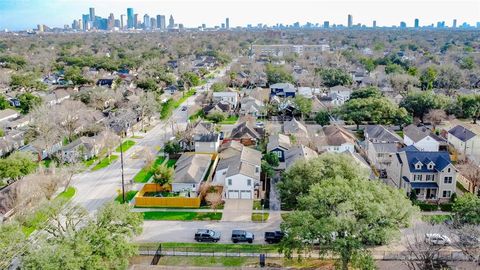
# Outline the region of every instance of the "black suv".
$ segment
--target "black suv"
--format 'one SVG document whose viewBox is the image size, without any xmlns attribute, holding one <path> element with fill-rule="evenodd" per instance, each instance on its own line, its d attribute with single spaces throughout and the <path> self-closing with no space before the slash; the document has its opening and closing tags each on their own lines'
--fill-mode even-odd
<svg viewBox="0 0 480 270">
<path fill-rule="evenodd" d="M 194 239 L 198 242 L 217 242 L 220 240 L 221 234 L 218 232 L 212 230 L 204 229 L 198 229 L 196 233 L 195 234 Z"/>
<path fill-rule="evenodd" d="M 284 237 L 284 233 L 280 231 L 275 231 L 271 232 L 265 232 L 265 236 L 264 237 L 266 242 L 270 244 L 277 243 L 279 243 L 282 239 Z"/>
<path fill-rule="evenodd" d="M 242 230 L 233 230 L 231 240 L 234 242 L 232 243 L 245 242 L 252 243 L 254 239 L 254 235 L 253 233 Z"/>
</svg>

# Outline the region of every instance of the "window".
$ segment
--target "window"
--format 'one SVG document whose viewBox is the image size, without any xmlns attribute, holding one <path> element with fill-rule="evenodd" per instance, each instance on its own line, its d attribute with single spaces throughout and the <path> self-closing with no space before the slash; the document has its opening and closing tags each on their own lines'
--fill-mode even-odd
<svg viewBox="0 0 480 270">
<path fill-rule="evenodd" d="M 255 172 L 258 173 L 259 173 L 259 167 L 257 165 L 255 168 Z"/>
<path fill-rule="evenodd" d="M 453 182 L 453 178 L 450 176 L 448 177 L 444 177 L 444 183 L 447 184 L 451 184 Z"/>
<path fill-rule="evenodd" d="M 435 175 L 431 174 L 433 175 L 426 175 L 426 179 L 424 180 L 429 181 L 434 181 L 435 177 Z"/>
<path fill-rule="evenodd" d="M 225 171 L 221 174 L 226 175 L 227 171 Z"/>
<path fill-rule="evenodd" d="M 334 146 L 333 150 L 335 151 L 339 151 L 339 147 L 338 146 Z"/>
<path fill-rule="evenodd" d="M 443 191 L 443 197 L 446 198 L 450 198 L 451 196 L 451 191 L 447 190 Z"/>
<path fill-rule="evenodd" d="M 414 181 L 422 181 L 422 175 L 420 174 L 414 174 Z"/>
<path fill-rule="evenodd" d="M 449 168 L 448 167 L 447 172 L 451 172 L 451 168 Z"/>
<path fill-rule="evenodd" d="M 433 163 L 431 163 L 428 165 L 428 169 L 431 169 L 429 170 L 433 169 L 434 166 Z"/>
<path fill-rule="evenodd" d="M 251 179 L 247 179 L 247 186 L 251 186 Z"/>
<path fill-rule="evenodd" d="M 282 158 L 282 152 L 280 151 L 274 151 L 275 154 L 280 158 Z"/>
<path fill-rule="evenodd" d="M 418 171 L 419 168 L 420 170 L 422 166 L 423 165 L 419 162 L 415 164 L 415 167 Z"/>
<path fill-rule="evenodd" d="M 228 185 L 231 186 L 232 184 L 232 179 L 228 179 Z"/>
</svg>

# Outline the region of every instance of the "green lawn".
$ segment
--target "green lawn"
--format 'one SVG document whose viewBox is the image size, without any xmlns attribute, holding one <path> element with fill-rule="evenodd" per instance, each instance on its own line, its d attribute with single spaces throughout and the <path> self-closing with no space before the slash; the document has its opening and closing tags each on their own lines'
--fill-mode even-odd
<svg viewBox="0 0 480 270">
<path fill-rule="evenodd" d="M 202 257 L 196 256 L 165 256 L 160 259 L 158 265 L 169 266 L 185 266 L 208 267 L 239 267 L 243 266 L 247 264 L 251 264 L 258 263 L 258 258 L 246 257 L 220 257 L 206 256 Z"/>
<path fill-rule="evenodd" d="M 138 192 L 137 190 L 131 190 L 125 193 L 127 203 L 133 199 Z M 122 203 L 123 199 L 123 198 L 122 194 L 119 194 L 115 199 L 116 202 Z"/>
<path fill-rule="evenodd" d="M 254 200 L 253 203 L 253 210 L 262 210 L 261 201 L 262 200 Z"/>
<path fill-rule="evenodd" d="M 170 117 L 174 109 L 178 108 L 183 102 L 195 93 L 195 89 L 190 89 L 189 91 L 185 92 L 183 96 L 179 99 L 177 100 L 169 99 L 164 103 L 160 112 L 160 119 L 164 120 Z"/>
<path fill-rule="evenodd" d="M 103 159 L 92 168 L 92 172 L 93 171 L 99 170 L 108 166 L 117 159 L 118 159 L 118 156 L 116 155 L 110 155 L 110 157 L 106 157 Z"/>
<path fill-rule="evenodd" d="M 177 160 L 175 159 L 169 159 L 166 164 L 166 166 L 170 168 L 170 167 L 174 167 L 175 163 L 176 165 Z"/>
<path fill-rule="evenodd" d="M 129 138 L 136 139 L 142 139 L 145 137 L 141 136 L 135 135 L 133 136 L 132 136 Z"/>
<path fill-rule="evenodd" d="M 22 226 L 22 230 L 27 237 L 32 233 L 43 225 L 47 220 L 47 214 L 43 211 L 39 210 L 32 214 L 25 222 Z M 66 203 L 69 200 L 74 196 L 76 191 L 74 187 L 68 187 L 66 191 L 62 192 L 53 199 L 54 200 L 61 200 L 59 199 L 65 200 Z"/>
<path fill-rule="evenodd" d="M 199 220 L 220 220 L 222 216 L 222 213 L 218 213 L 208 212 L 204 213 L 200 212 L 182 212 L 161 211 L 157 212 L 144 212 L 144 220 L 180 220 L 184 221 Z"/>
<path fill-rule="evenodd" d="M 91 166 L 98 160 L 97 157 L 93 157 L 95 158 L 92 158 L 81 162 L 83 163 L 85 167 L 89 168 Z"/>
<path fill-rule="evenodd" d="M 230 125 L 234 124 L 238 121 L 239 117 L 240 116 L 232 115 L 234 116 L 230 116 L 224 120 L 220 122 L 219 123 L 219 124 L 226 125 Z"/>
<path fill-rule="evenodd" d="M 123 149 L 123 152 L 125 152 L 129 149 L 134 145 L 137 144 L 133 141 L 131 140 L 127 140 L 125 141 L 121 144 L 121 145 Z M 116 149 L 116 152 L 120 152 L 121 151 L 121 147 L 119 145 Z"/>
<path fill-rule="evenodd" d="M 177 108 L 185 101 L 191 96 L 194 95 L 195 91 L 195 89 L 190 89 L 189 91 L 185 92 L 183 96 L 179 99 L 178 100 L 173 102 L 173 107 L 176 108 Z"/>
<path fill-rule="evenodd" d="M 133 178 L 135 182 L 140 183 L 145 183 L 152 177 L 154 169 L 156 168 L 165 161 L 165 157 L 161 156 L 158 156 L 151 168 L 142 168 Z"/>
<path fill-rule="evenodd" d="M 42 163 L 44 167 L 49 168 L 50 164 L 51 164 L 52 160 L 48 159 L 44 160 L 43 159 Z"/>
<path fill-rule="evenodd" d="M 170 242 L 161 243 L 162 247 L 162 250 L 171 250 L 175 249 L 180 251 L 180 249 L 188 249 L 188 251 L 220 252 L 255 252 L 276 253 L 278 250 L 278 244 L 267 245 L 269 244 L 239 244 L 211 243 L 186 243 Z M 145 250 L 150 249 L 157 248 L 159 243 L 143 243 L 139 244 L 140 250 Z M 225 237 L 229 239 L 230 235 L 223 235 L 220 237 L 224 238 Z"/>
<path fill-rule="evenodd" d="M 269 217 L 269 213 L 252 213 L 252 217 L 251 218 L 253 222 L 265 222 Z"/>
<path fill-rule="evenodd" d="M 452 220 L 452 216 L 450 215 L 424 215 L 423 217 L 422 215 L 422 220 L 426 222 L 429 222 L 433 224 L 441 224 L 445 222 L 446 221 Z"/>
</svg>

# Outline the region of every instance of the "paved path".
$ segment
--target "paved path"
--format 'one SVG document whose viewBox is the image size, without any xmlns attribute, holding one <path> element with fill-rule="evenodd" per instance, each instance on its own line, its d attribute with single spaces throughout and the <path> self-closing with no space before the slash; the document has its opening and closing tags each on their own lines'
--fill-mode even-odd
<svg viewBox="0 0 480 270">
<path fill-rule="evenodd" d="M 225 201 L 222 218 L 222 221 L 239 222 L 247 222 L 251 221 L 252 210 L 253 206 L 253 200 L 239 199 L 226 199 Z"/>
</svg>

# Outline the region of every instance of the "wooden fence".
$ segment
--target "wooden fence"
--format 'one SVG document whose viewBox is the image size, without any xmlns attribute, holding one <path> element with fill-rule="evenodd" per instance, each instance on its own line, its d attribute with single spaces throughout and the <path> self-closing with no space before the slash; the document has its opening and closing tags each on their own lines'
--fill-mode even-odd
<svg viewBox="0 0 480 270">
<path fill-rule="evenodd" d="M 145 193 L 150 192 L 154 192 L 171 191 L 171 186 L 163 187 L 160 185 L 152 183 L 148 183 L 143 186 L 141 191 L 136 194 L 135 199 L 135 206 L 140 207 L 161 207 L 184 208 L 200 208 L 201 198 L 197 197 L 191 198 L 193 197 L 148 197 L 144 196 Z"/>
</svg>

